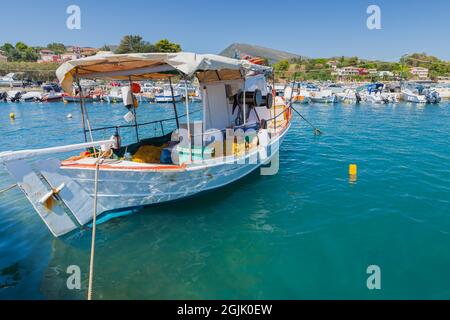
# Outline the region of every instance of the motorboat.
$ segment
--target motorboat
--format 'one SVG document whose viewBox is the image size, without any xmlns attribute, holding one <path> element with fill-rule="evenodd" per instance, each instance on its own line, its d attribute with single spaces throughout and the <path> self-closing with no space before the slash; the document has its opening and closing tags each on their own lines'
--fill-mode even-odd
<svg viewBox="0 0 450 320">
<path fill-rule="evenodd" d="M 309 99 L 310 103 L 318 103 L 322 104 L 335 103 L 337 102 L 337 98 L 336 96 L 331 90 L 327 89 L 321 89 L 320 91 L 312 92 L 310 92 Z"/>
<path fill-rule="evenodd" d="M 123 99 L 121 89 L 120 87 L 113 87 L 110 92 L 103 97 L 104 100 L 109 103 L 119 103 L 123 102 Z"/>
<path fill-rule="evenodd" d="M 372 104 L 385 104 L 389 102 L 387 98 L 383 95 L 383 90 L 385 87 L 383 83 L 374 83 L 366 86 L 366 89 L 365 102 Z"/>
<path fill-rule="evenodd" d="M 180 89 L 167 84 L 163 86 L 163 90 L 162 93 L 155 94 L 155 102 L 158 103 L 162 103 L 179 102 L 183 100 L 183 93 L 179 90 Z M 173 91 L 173 96 L 172 93 L 172 89 Z"/>
<path fill-rule="evenodd" d="M 359 94 L 357 94 L 355 90 L 351 88 L 345 88 L 343 92 L 335 93 L 337 102 L 345 103 L 348 104 L 352 104 L 359 103 L 361 100 L 361 98 Z"/>
<path fill-rule="evenodd" d="M 11 102 L 20 102 L 23 94 L 23 92 L 19 90 L 12 90 L 7 92 L 7 99 Z"/>
<path fill-rule="evenodd" d="M 90 224 L 94 217 L 102 215 L 106 219 L 114 217 L 127 210 L 158 204 L 182 200 L 229 185 L 277 159 L 279 150 L 291 126 L 292 110 L 282 97 L 273 97 L 268 88 L 266 78 L 271 76 L 272 69 L 243 60 L 238 60 L 215 55 L 183 53 L 164 53 L 109 55 L 95 56 L 66 62 L 59 67 L 56 74 L 65 92 L 72 93 L 74 79 L 102 79 L 117 80 L 130 79 L 124 104 L 126 124 L 112 126 L 106 122 L 103 127 L 91 123 L 87 114 L 89 106 L 81 102 L 80 110 L 83 127 L 80 137 L 82 141 L 74 145 L 56 146 L 48 148 L 0 152 L 0 162 L 6 169 L 54 236 L 62 236 Z M 173 119 L 160 119 L 154 115 L 154 121 L 140 124 L 138 113 L 146 110 L 127 104 L 130 99 L 134 101 L 131 82 L 146 79 L 167 79 L 177 74 L 182 78 L 197 77 L 202 91 L 201 120 L 193 120 L 189 99 L 186 99 L 184 116 L 179 114 L 175 105 Z M 134 143 L 122 145 L 121 128 L 133 128 Z M 152 130 L 142 130 L 143 126 L 161 124 L 161 135 L 141 136 Z M 107 130 L 111 130 L 111 138 L 104 140 L 94 140 L 94 133 L 98 131 L 108 136 Z M 72 157 L 66 158 L 68 153 L 73 153 Z M 271 172 L 271 168 L 261 168 Z"/>
<path fill-rule="evenodd" d="M 17 79 L 17 74 L 15 73 L 9 73 L 3 77 L 0 77 L 0 87 L 22 87 L 23 85 L 23 81 Z"/>
<path fill-rule="evenodd" d="M 81 98 L 81 97 L 74 95 L 63 95 L 63 99 L 64 103 L 81 103 L 79 102 L 83 99 L 85 103 L 91 103 L 99 100 L 98 98 L 91 95 L 85 96 Z"/>
<path fill-rule="evenodd" d="M 403 101 L 414 103 L 427 103 L 427 98 L 423 93 L 423 87 L 424 86 L 411 84 L 407 84 L 402 87 L 401 92 L 401 96 Z"/>
<path fill-rule="evenodd" d="M 63 94 L 59 92 L 56 92 L 52 91 L 46 94 L 43 94 L 40 100 L 42 102 L 57 102 L 62 100 L 63 98 Z"/>
<path fill-rule="evenodd" d="M 189 96 L 195 94 L 197 87 L 193 85 L 190 81 L 182 80 L 180 80 L 174 87 L 175 90 L 181 93 L 182 96 L 185 97 L 185 92 L 186 90 Z"/>
<path fill-rule="evenodd" d="M 21 96 L 21 101 L 27 102 L 40 101 L 42 98 L 42 92 L 35 91 L 32 91 L 25 93 L 22 95 Z"/>
</svg>

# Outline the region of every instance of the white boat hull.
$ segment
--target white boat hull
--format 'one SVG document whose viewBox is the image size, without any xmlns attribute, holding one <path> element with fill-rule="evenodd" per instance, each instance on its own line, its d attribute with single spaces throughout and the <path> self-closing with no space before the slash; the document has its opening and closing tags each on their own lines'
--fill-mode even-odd
<svg viewBox="0 0 450 320">
<path fill-rule="evenodd" d="M 127 209 L 169 202 L 191 197 L 197 194 L 216 189 L 229 184 L 244 177 L 264 164 L 270 162 L 279 151 L 279 147 L 290 127 L 289 127 L 264 150 L 270 155 L 263 159 L 259 155 L 260 151 L 256 150 L 246 156 L 246 163 L 236 163 L 236 157 L 227 157 L 225 162 L 215 164 L 201 163 L 189 167 L 184 170 L 172 172 L 168 171 L 158 172 L 152 171 L 148 172 L 132 170 L 101 170 L 99 177 L 99 186 L 98 199 L 99 207 L 104 208 L 103 212 L 110 211 L 119 211 Z M 88 169 L 62 168 L 63 173 L 79 184 L 92 197 L 94 193 L 94 177 L 96 171 L 92 168 Z M 249 159 L 256 160 L 249 163 Z"/>
<path fill-rule="evenodd" d="M 424 96 L 419 95 L 415 94 L 411 94 L 406 92 L 402 92 L 402 100 L 413 103 L 426 103 L 426 97 Z"/>
<path fill-rule="evenodd" d="M 172 96 L 155 96 L 155 102 L 158 103 L 167 103 L 174 102 L 172 101 L 178 102 L 182 101 L 183 97 L 180 95 L 176 95 L 178 96 L 174 96 L 172 100 Z"/>
</svg>

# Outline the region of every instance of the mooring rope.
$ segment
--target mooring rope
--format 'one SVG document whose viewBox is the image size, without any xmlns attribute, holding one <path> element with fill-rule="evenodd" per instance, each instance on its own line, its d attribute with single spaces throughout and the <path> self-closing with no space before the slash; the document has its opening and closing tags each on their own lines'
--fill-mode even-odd
<svg viewBox="0 0 450 320">
<path fill-rule="evenodd" d="M 90 263 L 89 272 L 88 295 L 88 300 L 92 300 L 93 287 L 92 286 L 93 282 L 94 270 L 95 245 L 96 233 L 96 223 L 97 209 L 98 187 L 99 170 L 101 158 L 98 158 L 96 165 L 95 171 L 94 194 L 94 205 L 93 212 L 92 233 L 91 248 Z"/>
<path fill-rule="evenodd" d="M 314 131 L 314 135 L 320 135 L 322 134 L 321 130 L 316 127 L 310 122 L 298 111 L 291 105 L 290 108 L 296 113 L 308 124 L 312 127 Z"/>
<path fill-rule="evenodd" d="M 16 185 L 18 184 L 14 184 L 2 190 L 0 190 L 0 194 L 4 193 L 18 186 Z"/>
<path fill-rule="evenodd" d="M 17 184 L 14 184 L 10 186 L 9 187 L 2 190 L 0 190 L 0 194 L 5 193 L 5 192 L 15 188 L 16 186 L 17 188 Z"/>
</svg>

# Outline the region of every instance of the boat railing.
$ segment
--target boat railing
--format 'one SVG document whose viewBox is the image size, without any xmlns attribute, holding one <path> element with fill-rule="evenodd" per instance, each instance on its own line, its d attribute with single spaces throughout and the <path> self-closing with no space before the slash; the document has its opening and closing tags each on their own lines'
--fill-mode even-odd
<svg viewBox="0 0 450 320">
<path fill-rule="evenodd" d="M 172 117 L 174 118 L 169 118 L 157 120 L 153 120 L 153 121 L 135 124 L 123 125 L 108 126 L 96 128 L 92 128 L 91 130 L 87 129 L 84 129 L 85 133 L 101 131 L 108 130 L 116 129 L 117 130 L 126 128 L 130 128 L 139 127 L 157 124 L 159 123 L 160 125 L 161 130 L 164 136 L 164 123 L 166 122 L 173 121 L 177 119 L 176 117 Z M 200 112 L 202 110 L 195 110 L 197 111 L 190 112 L 190 115 Z M 186 114 L 179 116 L 178 119 L 183 118 L 187 116 L 187 114 Z"/>
<path fill-rule="evenodd" d="M 75 144 L 62 146 L 45 148 L 41 149 L 35 149 L 15 151 L 10 151 L 0 152 L 0 163 L 16 160 L 20 160 L 28 158 L 33 158 L 39 156 L 59 153 L 63 153 L 95 147 L 99 147 L 111 145 L 115 143 L 115 140 L 111 139 L 109 140 L 105 140 L 89 142 L 79 144 Z"/>
</svg>

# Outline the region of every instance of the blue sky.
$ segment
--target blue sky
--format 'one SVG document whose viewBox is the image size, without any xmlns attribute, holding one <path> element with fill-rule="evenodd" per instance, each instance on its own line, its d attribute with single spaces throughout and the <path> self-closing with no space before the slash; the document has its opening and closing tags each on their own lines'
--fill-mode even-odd
<svg viewBox="0 0 450 320">
<path fill-rule="evenodd" d="M 232 0 L 187 0 L 183 1 L 169 0 L 96 1 L 80 0 L 16 0 L 2 3 L 2 16 L 0 20 L 0 43 L 23 41 L 32 45 L 44 45 L 53 41 L 84 46 L 100 46 L 104 44 L 117 44 L 124 34 L 139 34 L 151 42 L 164 38 L 180 43 L 185 51 L 217 53 L 233 42 L 256 44 L 313 57 L 325 57 L 345 55 L 396 61 L 403 53 L 426 52 L 450 61 L 450 0 L 374 0 L 370 1 L 356 0 L 337 1 L 317 0 L 302 1 Z M 81 7 L 82 29 L 70 31 L 66 27 L 66 8 L 73 3 Z M 366 9 L 371 3 L 381 7 L 382 30 L 368 30 L 366 26 Z"/>
</svg>

